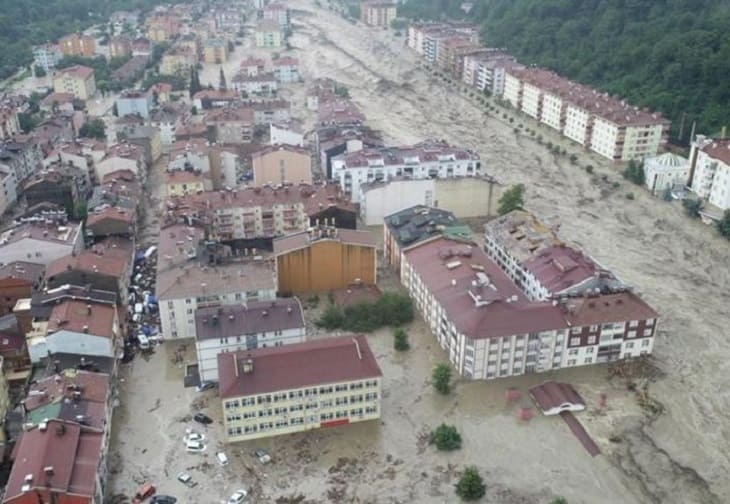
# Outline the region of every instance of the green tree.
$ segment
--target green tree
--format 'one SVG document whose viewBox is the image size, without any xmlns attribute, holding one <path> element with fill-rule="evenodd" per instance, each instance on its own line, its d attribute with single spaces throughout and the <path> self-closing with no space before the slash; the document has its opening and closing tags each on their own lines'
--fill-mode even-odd
<svg viewBox="0 0 730 504">
<path fill-rule="evenodd" d="M 21 130 L 25 133 L 29 133 L 38 125 L 39 121 L 38 117 L 36 115 L 28 113 L 18 113 L 18 122 Z"/>
<path fill-rule="evenodd" d="M 498 214 L 504 215 L 514 210 L 523 208 L 524 204 L 524 194 L 525 188 L 523 184 L 518 184 L 505 191 L 499 200 Z"/>
<path fill-rule="evenodd" d="M 220 67 L 219 78 L 219 90 L 224 91 L 228 90 L 227 89 L 227 85 L 225 76 L 224 71 L 222 67 Z"/>
<path fill-rule="evenodd" d="M 478 500 L 486 494 L 486 486 L 476 467 L 474 466 L 468 466 L 465 469 L 461 477 L 455 487 L 456 494 L 463 500 L 468 501 L 473 501 Z"/>
<path fill-rule="evenodd" d="M 550 504 L 568 504 L 568 500 L 563 497 L 557 497 L 550 501 Z"/>
<path fill-rule="evenodd" d="M 700 218 L 700 213 L 703 208 L 702 200 L 687 198 L 682 201 L 683 206 L 687 215 L 693 218 Z"/>
<path fill-rule="evenodd" d="M 462 440 L 461 436 L 455 426 L 442 424 L 430 433 L 430 444 L 434 444 L 438 450 L 445 451 L 451 451 L 461 448 Z"/>
<path fill-rule="evenodd" d="M 192 67 L 190 71 L 189 92 L 191 98 L 197 93 L 203 89 L 199 79 L 199 75 L 196 68 Z"/>
<path fill-rule="evenodd" d="M 86 138 L 92 138 L 100 140 L 104 140 L 106 137 L 105 128 L 105 124 L 103 120 L 99 118 L 98 118 L 86 123 L 80 128 L 79 132 L 79 136 Z"/>
<path fill-rule="evenodd" d="M 721 235 L 730 241 L 730 210 L 725 210 L 723 216 L 716 224 L 718 230 Z"/>
<path fill-rule="evenodd" d="M 645 182 L 645 174 L 643 166 L 638 162 L 634 160 L 630 160 L 626 168 L 622 172 L 622 176 L 626 179 L 638 185 L 643 185 Z"/>
<path fill-rule="evenodd" d="M 347 87 L 338 85 L 335 89 L 335 93 L 339 96 L 345 98 L 349 98 L 350 96 L 349 90 Z"/>
<path fill-rule="evenodd" d="M 345 318 L 343 311 L 338 305 L 330 304 L 319 319 L 314 323 L 318 326 L 330 330 L 341 328 L 344 324 Z"/>
<path fill-rule="evenodd" d="M 445 395 L 449 393 L 451 389 L 451 381 L 452 371 L 450 365 L 441 363 L 437 365 L 433 370 L 432 375 L 432 380 L 434 388 L 440 393 Z"/>
<path fill-rule="evenodd" d="M 76 218 L 81 220 L 85 220 L 88 215 L 88 212 L 87 203 L 83 201 L 78 203 L 77 202 L 76 208 L 75 206 L 74 213 Z"/>
<path fill-rule="evenodd" d="M 35 65 L 33 70 L 36 77 L 45 77 L 47 74 L 46 70 L 41 66 L 39 65 Z"/>
<path fill-rule="evenodd" d="M 407 333 L 401 328 L 397 328 L 394 333 L 394 349 L 398 351 L 404 351 L 409 350 L 410 346 Z"/>
</svg>

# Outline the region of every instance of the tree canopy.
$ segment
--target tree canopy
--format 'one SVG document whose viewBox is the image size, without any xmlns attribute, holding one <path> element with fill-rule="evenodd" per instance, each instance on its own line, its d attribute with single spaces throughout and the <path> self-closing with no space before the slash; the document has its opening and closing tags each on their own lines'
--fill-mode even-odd
<svg viewBox="0 0 730 504">
<path fill-rule="evenodd" d="M 535 64 L 549 68 L 564 76 L 624 98 L 636 106 L 644 106 L 660 111 L 673 122 L 672 133 L 676 139 L 685 116 L 681 140 L 688 141 L 692 121 L 697 121 L 697 131 L 713 135 L 729 122 L 730 78 L 730 15 L 726 0 L 478 0 L 468 16 L 460 10 L 461 0 L 408 0 L 398 14 L 413 18 L 438 19 L 445 15 L 462 18 L 480 24 L 483 42 L 492 47 L 504 47 L 525 64 Z"/>
</svg>

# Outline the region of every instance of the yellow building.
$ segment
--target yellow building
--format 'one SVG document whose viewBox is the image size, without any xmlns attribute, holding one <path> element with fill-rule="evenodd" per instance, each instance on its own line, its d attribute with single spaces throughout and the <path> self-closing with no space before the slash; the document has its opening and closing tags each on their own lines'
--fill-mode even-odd
<svg viewBox="0 0 730 504">
<path fill-rule="evenodd" d="M 287 145 L 273 145 L 265 148 L 252 154 L 252 166 L 254 181 L 254 186 L 261 186 L 266 184 L 303 183 L 312 183 L 311 158 L 310 152 L 306 149 L 299 147 Z"/>
<path fill-rule="evenodd" d="M 95 41 L 93 37 L 77 34 L 71 34 L 61 38 L 58 44 L 60 52 L 65 56 L 80 56 L 89 58 L 95 56 Z"/>
<path fill-rule="evenodd" d="M 166 173 L 166 180 L 167 194 L 169 197 L 176 196 L 182 196 L 188 194 L 194 194 L 205 190 L 205 180 L 202 173 L 184 170 L 174 170 Z"/>
<path fill-rule="evenodd" d="M 68 93 L 81 100 L 87 100 L 95 94 L 96 90 L 96 86 L 93 69 L 80 65 L 76 65 L 60 70 L 54 75 L 53 80 L 54 91 L 58 93 Z"/>
<path fill-rule="evenodd" d="M 203 56 L 205 62 L 208 63 L 220 64 L 226 62 L 228 59 L 228 43 L 225 39 L 215 38 L 210 38 L 204 43 Z"/>
<path fill-rule="evenodd" d="M 162 57 L 160 65 L 160 73 L 166 75 L 173 75 L 188 76 L 192 67 L 194 67 L 197 63 L 197 59 L 194 53 L 190 48 L 182 47 L 174 47 L 165 53 Z"/>
<path fill-rule="evenodd" d="M 324 338 L 313 341 L 259 349 L 218 354 L 219 392 L 222 401 L 225 431 L 228 442 L 237 442 L 353 423 L 380 418 L 381 386 L 382 373 L 364 335 Z"/>
</svg>

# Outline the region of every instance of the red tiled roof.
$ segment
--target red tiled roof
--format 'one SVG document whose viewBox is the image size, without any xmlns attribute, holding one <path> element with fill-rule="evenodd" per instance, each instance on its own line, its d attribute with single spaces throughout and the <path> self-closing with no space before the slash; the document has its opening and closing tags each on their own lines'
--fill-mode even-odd
<svg viewBox="0 0 730 504">
<path fill-rule="evenodd" d="M 325 338 L 302 343 L 231 353 L 222 353 L 218 355 L 218 365 L 220 381 L 219 391 L 222 398 L 229 398 L 253 395 L 326 384 L 381 377 L 382 373 L 364 335 Z M 250 358 L 253 363 L 253 372 L 244 373 L 244 362 Z"/>
<path fill-rule="evenodd" d="M 309 150 L 304 148 L 287 144 L 279 144 L 275 145 L 267 145 L 260 149 L 252 153 L 251 156 L 253 159 L 261 157 L 272 152 L 280 151 L 284 151 L 293 152 L 299 154 L 305 155 L 309 158 L 311 154 Z"/>
<path fill-rule="evenodd" d="M 89 311 L 86 302 L 74 300 L 67 300 L 54 306 L 49 319 L 47 330 L 48 335 L 60 331 L 85 332 L 84 328 L 92 335 L 113 338 L 115 308 L 107 305 L 92 303 Z"/>
<path fill-rule="evenodd" d="M 717 159 L 730 166 L 730 139 L 717 139 L 713 140 L 704 147 L 700 149 L 713 159 Z"/>
<path fill-rule="evenodd" d="M 658 313 L 637 295 L 629 291 L 592 297 L 572 298 L 568 299 L 566 318 L 572 326 L 586 326 L 629 321 L 654 319 L 658 317 Z"/>
<path fill-rule="evenodd" d="M 85 250 L 75 256 L 70 255 L 57 259 L 49 264 L 46 271 L 47 279 L 69 270 L 75 270 L 93 272 L 109 276 L 120 277 L 126 273 L 131 260 L 132 243 L 128 240 L 114 239 L 116 240 L 106 240 L 95 245 L 90 249 Z"/>
<path fill-rule="evenodd" d="M 85 79 L 87 79 L 94 75 L 94 71 L 92 68 L 81 65 L 75 65 L 59 70 L 59 73 L 63 75 L 68 75 Z"/>
<path fill-rule="evenodd" d="M 47 424 L 47 428 L 42 431 L 38 428 L 22 433 L 15 450 L 15 458 L 5 492 L 4 498 L 6 502 L 16 498 L 24 493 L 22 488 L 26 483 L 27 475 L 32 475 L 32 480 L 29 484 L 31 493 L 35 489 L 44 490 L 50 486 L 60 493 L 91 498 L 94 494 L 96 471 L 101 455 L 101 449 L 103 434 L 99 432 L 93 432 L 78 425 L 57 420 L 50 420 Z M 52 468 L 52 474 L 47 474 L 44 468 Z"/>
<path fill-rule="evenodd" d="M 335 235 L 319 237 L 316 229 L 310 237 L 309 231 L 302 231 L 273 239 L 273 247 L 274 255 L 277 256 L 307 247 L 314 243 L 322 241 L 336 241 L 343 244 L 374 248 L 376 245 L 376 241 L 373 235 L 368 231 L 360 231 L 348 229 L 341 229 L 329 228 L 324 231 L 335 231 Z"/>
<path fill-rule="evenodd" d="M 195 314 L 196 326 L 196 340 L 201 340 L 240 336 L 248 334 L 277 331 L 281 331 L 305 327 L 301 305 L 296 298 L 285 298 L 272 301 L 249 302 L 245 305 L 203 308 L 198 309 Z"/>
<path fill-rule="evenodd" d="M 579 251 L 567 246 L 563 245 L 548 248 L 542 251 L 532 258 L 523 263 L 523 267 L 532 273 L 537 280 L 551 293 L 557 293 L 579 284 L 592 277 L 600 270 L 596 263 Z"/>
<path fill-rule="evenodd" d="M 298 66 L 299 61 L 295 58 L 286 56 L 285 57 L 281 57 L 277 59 L 272 62 L 272 66 L 276 67 L 289 66 Z"/>
<path fill-rule="evenodd" d="M 132 209 L 117 207 L 108 207 L 98 211 L 94 211 L 89 214 L 86 221 L 87 228 L 92 227 L 105 220 L 115 220 L 130 224 L 136 220 L 136 212 Z"/>
<path fill-rule="evenodd" d="M 203 174 L 185 170 L 174 170 L 166 172 L 165 176 L 167 184 L 192 183 L 199 182 L 203 182 L 204 179 Z"/>
<path fill-rule="evenodd" d="M 72 370 L 65 373 L 52 376 L 33 383 L 28 390 L 34 393 L 29 393 L 24 401 L 24 406 L 27 411 L 32 411 L 44 405 L 60 401 L 64 398 L 72 399 L 74 390 L 81 393 L 81 400 L 104 403 L 107 398 L 109 383 L 109 374 Z"/>
</svg>

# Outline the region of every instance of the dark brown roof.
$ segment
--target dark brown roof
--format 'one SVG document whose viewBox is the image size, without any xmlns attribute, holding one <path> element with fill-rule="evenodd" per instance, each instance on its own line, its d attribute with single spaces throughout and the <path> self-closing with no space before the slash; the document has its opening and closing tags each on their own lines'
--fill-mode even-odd
<svg viewBox="0 0 730 504">
<path fill-rule="evenodd" d="M 541 409 L 545 412 L 568 405 L 585 406 L 585 402 L 570 384 L 550 381 L 534 387 L 529 390 L 530 395 Z"/>
<path fill-rule="evenodd" d="M 337 383 L 381 377 L 382 373 L 364 335 L 325 338 L 307 342 L 233 353 L 222 353 L 218 355 L 218 365 L 220 380 L 220 396 L 225 399 L 326 384 Z M 244 364 L 247 359 L 252 359 L 253 371 L 249 373 L 244 373 Z"/>
<path fill-rule="evenodd" d="M 626 291 L 613 294 L 609 294 L 593 297 L 570 298 L 568 302 L 566 318 L 572 326 L 578 326 L 599 325 L 605 323 L 615 323 L 636 320 L 643 320 L 654 319 L 658 317 L 658 313 L 637 295 L 630 291 Z"/>
<path fill-rule="evenodd" d="M 78 254 L 65 256 L 54 261 L 49 264 L 46 271 L 46 277 L 50 278 L 68 270 L 73 270 L 97 273 L 101 275 L 120 277 L 126 274 L 131 263 L 133 245 L 130 240 L 115 238 L 105 240 Z"/>
<path fill-rule="evenodd" d="M 302 231 L 273 239 L 273 247 L 274 255 L 277 256 L 307 247 L 315 243 L 326 241 L 335 241 L 347 245 L 355 245 L 365 247 L 376 247 L 376 241 L 373 235 L 368 231 L 361 231 L 348 229 L 330 228 L 322 228 L 323 236 L 319 236 L 319 230 L 311 231 Z"/>
<path fill-rule="evenodd" d="M 284 298 L 270 301 L 249 302 L 245 305 L 240 305 L 204 308 L 196 310 L 195 316 L 196 324 L 196 339 L 201 340 L 225 338 L 265 332 L 288 330 L 305 327 L 302 309 L 297 298 Z"/>
<path fill-rule="evenodd" d="M 94 493 L 97 466 L 101 457 L 102 433 L 90 431 L 76 424 L 51 419 L 43 431 L 38 428 L 22 433 L 15 451 L 15 459 L 5 491 L 5 502 L 24 494 L 22 488 L 26 483 L 27 475 L 33 475 L 29 484 L 31 493 L 34 489 L 44 490 L 51 485 L 58 493 L 73 494 L 77 496 L 85 496 L 91 499 Z M 45 473 L 44 468 L 53 468 L 51 476 Z"/>
<path fill-rule="evenodd" d="M 35 284 L 44 275 L 45 267 L 44 265 L 23 261 L 16 261 L 0 267 L 0 280 L 9 278 L 26 280 L 32 284 Z"/>
<path fill-rule="evenodd" d="M 700 149 L 713 159 L 717 159 L 730 166 L 730 140 L 726 139 L 725 140 L 719 139 L 711 141 L 705 146 Z"/>
<path fill-rule="evenodd" d="M 49 335 L 59 331 L 84 332 L 85 328 L 90 335 L 112 338 L 114 325 L 115 308 L 110 306 L 96 303 L 90 304 L 91 310 L 87 306 L 86 302 L 74 300 L 67 300 L 54 306 L 50 316 L 47 331 Z"/>
</svg>

